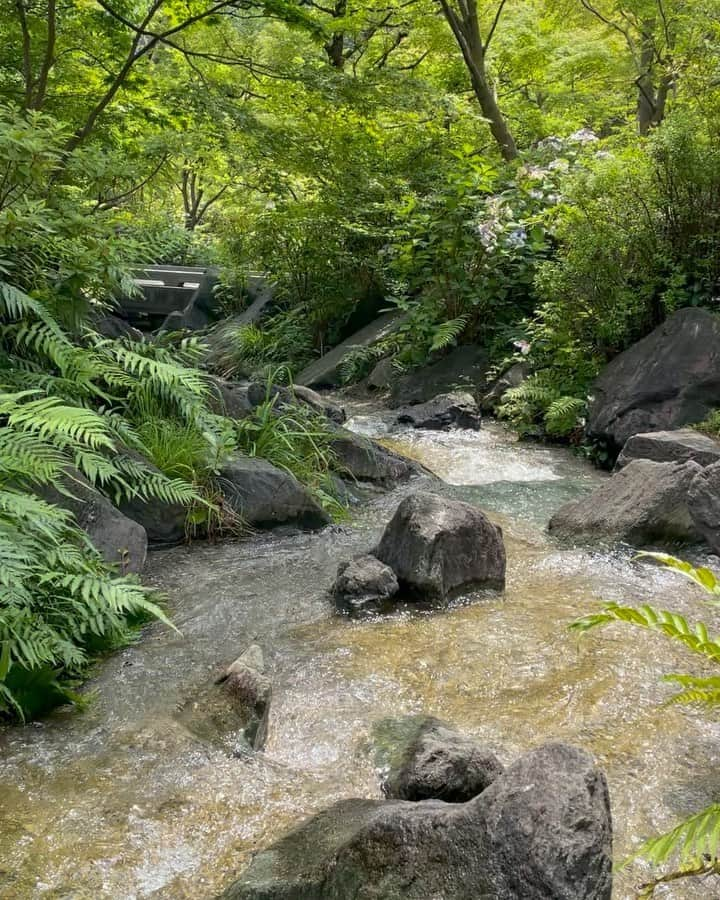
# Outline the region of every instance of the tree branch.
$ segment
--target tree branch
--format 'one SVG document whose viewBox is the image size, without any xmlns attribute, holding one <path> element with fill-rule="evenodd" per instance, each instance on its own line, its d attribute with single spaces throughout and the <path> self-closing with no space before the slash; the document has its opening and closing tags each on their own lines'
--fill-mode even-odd
<svg viewBox="0 0 720 900">
<path fill-rule="evenodd" d="M 484 43 L 484 49 L 487 51 L 500 21 L 507 0 L 501 0 L 498 6 L 494 19 Z"/>
</svg>

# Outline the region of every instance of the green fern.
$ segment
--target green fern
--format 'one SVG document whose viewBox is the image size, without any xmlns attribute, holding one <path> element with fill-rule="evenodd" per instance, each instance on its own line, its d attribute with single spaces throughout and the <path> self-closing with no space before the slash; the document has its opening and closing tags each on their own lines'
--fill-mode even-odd
<svg viewBox="0 0 720 900">
<path fill-rule="evenodd" d="M 573 431 L 580 423 L 586 408 L 586 403 L 585 399 L 569 396 L 564 396 L 552 401 L 544 412 L 544 421 L 547 433 L 556 436 L 563 436 Z"/>
<path fill-rule="evenodd" d="M 430 353 L 439 351 L 448 347 L 454 344 L 466 328 L 468 323 L 468 315 L 461 315 L 454 319 L 442 323 L 436 326 L 430 347 Z"/>
</svg>

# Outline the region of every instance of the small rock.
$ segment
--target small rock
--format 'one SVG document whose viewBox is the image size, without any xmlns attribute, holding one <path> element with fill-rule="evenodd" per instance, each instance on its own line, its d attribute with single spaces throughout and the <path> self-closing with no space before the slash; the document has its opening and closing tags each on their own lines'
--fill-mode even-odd
<svg viewBox="0 0 720 900">
<path fill-rule="evenodd" d="M 471 393 L 455 392 L 437 396 L 429 402 L 404 408 L 398 414 L 396 420 L 397 424 L 408 424 L 416 428 L 424 428 L 434 430 L 442 430 L 454 427 L 473 429 L 479 429 L 481 425 L 481 415 L 477 404 Z"/>
<path fill-rule="evenodd" d="M 464 502 L 447 499 L 428 492 L 417 492 L 403 500 L 385 530 L 374 555 L 394 570 L 401 586 L 420 599 L 443 600 L 465 587 L 473 585 L 501 588 L 505 581 L 506 557 L 501 529 L 490 521 L 481 510 Z"/>
<path fill-rule="evenodd" d="M 337 578 L 331 589 L 336 605 L 341 609 L 355 612 L 375 608 L 393 597 L 400 590 L 394 571 L 371 555 L 365 555 L 339 565 Z"/>
</svg>

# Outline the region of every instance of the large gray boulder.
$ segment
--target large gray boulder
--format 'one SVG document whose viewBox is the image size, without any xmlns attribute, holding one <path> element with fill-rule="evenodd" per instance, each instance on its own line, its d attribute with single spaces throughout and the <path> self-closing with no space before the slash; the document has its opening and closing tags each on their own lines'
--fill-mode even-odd
<svg viewBox="0 0 720 900">
<path fill-rule="evenodd" d="M 177 710 L 176 719 L 189 731 L 203 740 L 224 745 L 233 750 L 262 750 L 267 739 L 272 687 L 270 680 L 266 674 L 263 654 L 259 645 L 253 644 L 215 679 L 214 683 L 202 687 Z"/>
<path fill-rule="evenodd" d="M 341 382 L 341 366 L 346 355 L 354 349 L 367 347 L 392 333 L 403 322 L 404 314 L 394 311 L 382 315 L 341 343 L 324 355 L 310 364 L 295 377 L 296 384 L 315 388 L 330 387 L 338 387 Z"/>
<path fill-rule="evenodd" d="M 646 337 L 612 360 L 604 369 L 592 387 L 588 415 L 587 431 L 590 437 L 607 443 L 611 449 L 619 451 L 631 435 L 679 428 L 702 420 L 717 406 L 720 395 L 720 317 L 700 308 L 686 308 L 678 311 Z"/>
<path fill-rule="evenodd" d="M 336 579 L 331 589 L 331 593 L 337 606 L 343 611 L 358 612 L 377 609 L 394 596 L 399 590 L 397 578 L 393 570 L 373 556 L 368 554 L 340 564 Z"/>
<path fill-rule="evenodd" d="M 419 599 L 442 600 L 452 596 L 461 589 L 473 585 L 501 588 L 505 583 L 506 557 L 501 529 L 490 521 L 480 509 L 466 503 L 441 497 L 430 492 L 418 492 L 405 498 L 400 504 L 373 554 L 395 571 L 401 587 Z"/>
<path fill-rule="evenodd" d="M 335 455 L 341 473 L 359 481 L 372 482 L 384 487 L 393 487 L 399 483 L 409 480 L 414 475 L 429 474 L 420 464 L 404 457 L 382 446 L 369 438 L 354 433 L 342 428 L 337 428 L 330 445 Z"/>
<path fill-rule="evenodd" d="M 428 402 L 438 395 L 455 391 L 464 391 L 481 394 L 486 388 L 488 380 L 489 356 L 486 349 L 474 345 L 463 345 L 453 349 L 445 356 L 433 364 L 416 369 L 394 380 L 390 397 L 390 404 L 393 408 Z"/>
<path fill-rule="evenodd" d="M 690 485 L 688 496 L 688 502 L 692 519 L 699 534 L 703 537 L 714 553 L 720 553 L 720 462 L 709 466 L 695 476 Z"/>
<path fill-rule="evenodd" d="M 692 429 L 679 429 L 675 430 L 633 435 L 627 440 L 617 461 L 616 468 L 620 469 L 634 459 L 648 459 L 659 462 L 683 462 L 691 460 L 704 467 L 720 461 L 720 443 L 707 435 L 698 432 Z"/>
<path fill-rule="evenodd" d="M 494 753 L 481 745 L 475 740 L 457 732 L 441 721 L 430 717 L 419 719 L 417 729 L 405 748 L 399 761 L 390 768 L 383 785 L 384 794 L 389 798 L 415 801 L 438 799 L 450 803 L 464 803 L 483 792 L 497 778 L 503 773 L 504 768 Z"/>
<path fill-rule="evenodd" d="M 478 430 L 481 425 L 481 414 L 477 403 L 471 394 L 464 392 L 455 392 L 439 395 L 425 403 L 405 407 L 398 412 L 396 419 L 397 424 L 410 425 L 415 428 L 421 428 L 435 430 L 442 430 L 456 427 Z"/>
<path fill-rule="evenodd" d="M 330 518 L 305 487 L 290 473 L 277 468 L 262 458 L 238 456 L 221 467 L 216 483 L 223 494 L 226 505 L 247 524 L 262 527 L 292 522 L 307 528 L 319 528 L 329 523 Z"/>
<path fill-rule="evenodd" d="M 522 757 L 478 796 L 466 803 L 345 800 L 317 815 L 256 856 L 241 878 L 222 895 L 225 900 L 481 900 L 610 900 L 612 888 L 612 831 L 608 791 L 604 776 L 587 753 L 564 744 L 548 744 Z"/>
<path fill-rule="evenodd" d="M 142 525 L 130 518 L 114 506 L 105 496 L 98 492 L 78 470 L 69 467 L 62 483 L 64 493 L 49 485 L 38 488 L 37 492 L 44 500 L 70 512 L 79 527 L 85 531 L 106 562 L 116 566 L 121 574 L 141 572 L 146 561 L 148 542 L 147 535 Z"/>
<path fill-rule="evenodd" d="M 663 463 L 646 460 L 633 460 L 589 495 L 571 501 L 559 509 L 548 524 L 551 532 L 564 538 L 605 539 L 620 541 L 639 547 L 670 542 L 695 540 L 700 536 L 691 516 L 688 503 L 689 487 L 702 468 L 693 461 L 682 463 Z"/>
</svg>

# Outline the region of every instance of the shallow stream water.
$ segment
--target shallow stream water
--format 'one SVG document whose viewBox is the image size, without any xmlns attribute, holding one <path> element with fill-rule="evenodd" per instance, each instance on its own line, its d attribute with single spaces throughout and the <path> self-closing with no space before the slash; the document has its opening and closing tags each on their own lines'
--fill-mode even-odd
<svg viewBox="0 0 720 900">
<path fill-rule="evenodd" d="M 371 500 L 351 513 L 350 521 L 317 534 L 269 534 L 239 543 L 178 548 L 152 555 L 149 577 L 166 591 L 179 634 L 157 624 L 147 629 L 139 642 L 103 663 L 86 689 L 95 695 L 85 713 L 61 712 L 42 723 L 0 731 L 0 898 L 211 899 L 240 872 L 254 851 L 269 844 L 299 819 L 343 797 L 381 795 L 368 741 L 374 720 L 421 711 L 437 715 L 492 746 L 506 762 L 551 737 L 588 747 L 607 772 L 613 805 L 616 859 L 624 856 L 644 838 L 720 795 L 720 727 L 689 711 L 660 707 L 670 690 L 659 681 L 667 671 L 688 671 L 688 657 L 661 638 L 617 625 L 578 639 L 566 625 L 606 600 L 653 602 L 720 626 L 717 613 L 703 605 L 700 590 L 671 573 L 631 561 L 631 551 L 559 546 L 545 531 L 550 514 L 568 499 L 589 491 L 603 476 L 562 449 L 517 444 L 511 436 L 491 425 L 479 432 L 388 432 L 380 416 L 361 409 L 350 424 L 420 459 L 444 480 L 431 488 L 479 505 L 504 529 L 508 555 L 508 583 L 503 595 L 469 591 L 447 609 L 434 612 L 403 610 L 389 617 L 354 621 L 336 615 L 325 595 L 339 562 L 372 546 L 410 485 Z M 174 715 L 180 704 L 255 639 L 263 646 L 274 686 L 269 742 L 264 753 L 240 759 L 189 734 Z M 658 891 L 658 898 L 720 898 L 720 884 L 707 882 Z M 648 870 L 636 864 L 616 879 L 615 898 L 629 900 Z"/>
</svg>

